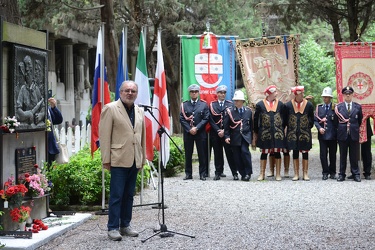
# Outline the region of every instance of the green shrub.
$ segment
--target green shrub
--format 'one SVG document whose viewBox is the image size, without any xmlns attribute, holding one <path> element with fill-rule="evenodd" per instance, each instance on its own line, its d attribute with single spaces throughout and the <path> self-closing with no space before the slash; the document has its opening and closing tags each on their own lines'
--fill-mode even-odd
<svg viewBox="0 0 375 250">
<path fill-rule="evenodd" d="M 50 204 L 62 207 L 70 205 L 100 205 L 102 201 L 102 169 L 100 149 L 95 152 L 92 159 L 91 154 L 90 147 L 86 146 L 84 148 L 70 158 L 69 163 L 65 164 L 58 164 L 54 163 L 51 169 L 47 174 L 48 178 L 53 184 L 51 195 Z M 104 171 L 105 187 L 105 191 L 106 203 L 107 203 L 109 196 L 110 172 L 106 170 Z M 150 173 L 146 170 L 150 168 L 146 165 L 144 173 L 144 183 L 146 186 Z M 140 189 L 141 182 L 140 171 L 137 180 L 137 186 L 136 190 Z"/>
<path fill-rule="evenodd" d="M 169 177 L 174 176 L 178 173 L 182 171 L 184 168 L 184 156 L 183 139 L 182 137 L 174 136 L 171 137 L 178 147 L 181 149 L 182 153 L 180 153 L 178 149 L 176 147 L 171 141 L 170 144 L 170 157 L 165 169 L 164 176 Z M 154 158 L 153 162 L 154 166 L 158 166 L 159 153 L 158 151 L 154 151 Z"/>
</svg>

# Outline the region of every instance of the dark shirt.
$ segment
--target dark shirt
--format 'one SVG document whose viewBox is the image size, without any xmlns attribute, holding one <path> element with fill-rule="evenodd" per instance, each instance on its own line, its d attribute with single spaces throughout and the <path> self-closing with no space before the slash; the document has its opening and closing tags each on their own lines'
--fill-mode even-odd
<svg viewBox="0 0 375 250">
<path fill-rule="evenodd" d="M 134 121 L 135 117 L 134 110 L 134 103 L 129 109 L 127 106 L 124 102 L 122 102 L 126 110 L 128 115 L 134 129 Z"/>
</svg>

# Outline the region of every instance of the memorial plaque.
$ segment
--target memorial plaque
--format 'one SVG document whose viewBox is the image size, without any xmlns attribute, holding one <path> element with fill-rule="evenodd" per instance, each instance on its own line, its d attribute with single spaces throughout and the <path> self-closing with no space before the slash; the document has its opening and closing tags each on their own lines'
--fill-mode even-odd
<svg viewBox="0 0 375 250">
<path fill-rule="evenodd" d="M 20 176 L 26 173 L 28 173 L 31 175 L 35 173 L 36 173 L 36 169 L 34 166 L 36 163 L 36 152 L 35 147 L 30 147 L 28 148 L 24 148 L 16 149 L 16 171 L 17 175 L 16 177 Z"/>
</svg>

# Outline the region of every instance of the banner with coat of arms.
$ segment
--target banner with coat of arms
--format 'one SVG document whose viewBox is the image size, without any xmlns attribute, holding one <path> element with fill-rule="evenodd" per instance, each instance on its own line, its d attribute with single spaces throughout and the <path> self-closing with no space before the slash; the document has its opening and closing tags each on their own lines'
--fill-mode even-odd
<svg viewBox="0 0 375 250">
<path fill-rule="evenodd" d="M 375 93 L 374 89 L 375 71 L 375 60 L 373 48 L 375 42 L 350 42 L 346 43 L 335 43 L 336 74 L 336 84 L 339 102 L 345 101 L 341 91 L 343 87 L 350 86 L 354 89 L 353 97 L 353 101 L 362 104 L 363 120 L 360 129 L 360 142 L 364 142 L 367 141 L 366 124 L 366 119 L 370 117 L 375 118 Z"/>
<path fill-rule="evenodd" d="M 220 85 L 227 85 L 227 93 L 226 98 L 231 100 L 235 87 L 235 71 L 236 67 L 235 60 L 235 38 L 219 36 L 210 33 L 208 38 L 208 35 L 194 36 L 182 36 L 182 59 L 183 101 L 190 99 L 188 90 L 186 89 L 192 84 L 196 84 L 200 85 L 200 98 L 208 103 L 208 104 L 217 99 L 216 92 L 216 88 Z"/>
<path fill-rule="evenodd" d="M 290 35 L 288 36 L 264 37 L 257 39 L 252 38 L 244 42 L 240 40 L 236 41 L 237 54 L 240 68 L 242 73 L 243 80 L 247 93 L 250 106 L 254 105 L 265 97 L 264 90 L 271 85 L 277 85 L 278 99 L 283 102 L 290 101 L 291 87 L 298 85 L 298 50 L 299 36 Z"/>
</svg>

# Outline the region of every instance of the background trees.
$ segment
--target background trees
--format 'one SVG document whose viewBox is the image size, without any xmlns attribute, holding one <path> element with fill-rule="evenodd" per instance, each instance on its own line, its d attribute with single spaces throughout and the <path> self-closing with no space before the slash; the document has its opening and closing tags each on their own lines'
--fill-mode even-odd
<svg viewBox="0 0 375 250">
<path fill-rule="evenodd" d="M 118 35 L 125 24 L 129 26 L 128 41 L 128 51 L 135 53 L 139 42 L 139 35 L 142 26 L 147 26 L 147 38 L 146 42 L 149 76 L 153 77 L 155 68 L 155 58 L 152 51 L 156 42 L 156 33 L 158 28 L 162 27 L 162 43 L 169 98 L 171 105 L 171 113 L 174 118 L 175 127 L 179 124 L 178 119 L 180 96 L 180 40 L 178 35 L 185 34 L 202 34 L 206 29 L 206 21 L 211 23 L 211 31 L 216 34 L 237 35 L 241 38 L 260 37 L 264 29 L 266 35 L 295 34 L 301 34 L 301 44 L 308 44 L 301 47 L 301 84 L 310 84 L 315 87 L 310 89 L 312 95 L 319 96 L 317 84 L 307 83 L 316 79 L 308 75 L 317 73 L 308 67 L 326 64 L 324 54 L 333 54 L 333 42 L 354 41 L 359 38 L 357 32 L 364 38 L 372 40 L 374 36 L 367 30 L 374 31 L 374 12 L 375 0 L 281 0 L 262 3 L 258 0 L 160 0 L 156 1 L 146 0 L 83 0 L 79 1 L 71 0 L 1 0 L 9 7 L 3 7 L 9 14 L 16 10 L 19 2 L 20 15 L 8 15 L 9 21 L 14 22 L 21 20 L 23 25 L 36 29 L 43 29 L 43 27 L 52 27 L 57 33 L 65 28 L 75 27 L 96 37 L 101 20 L 106 23 L 106 59 L 110 89 L 114 91 L 117 65 L 118 47 Z M 329 71 L 320 71 L 321 80 L 329 82 L 335 67 L 329 67 Z M 320 45 L 318 57 L 310 56 L 316 48 Z M 305 56 L 309 57 L 310 63 L 305 65 Z"/>
</svg>

